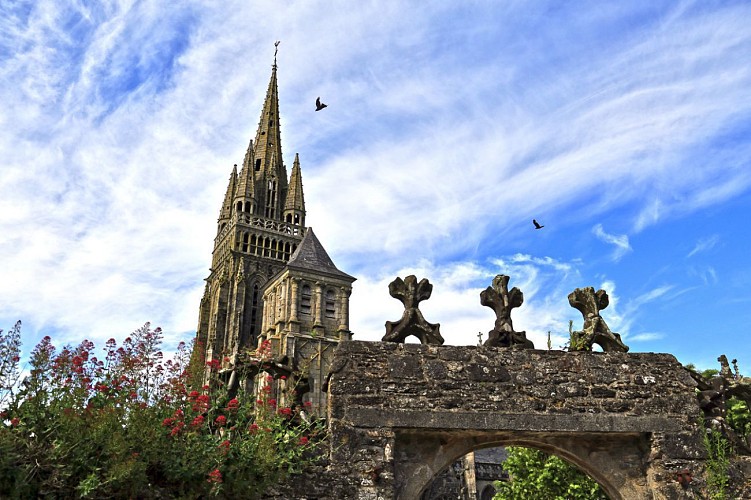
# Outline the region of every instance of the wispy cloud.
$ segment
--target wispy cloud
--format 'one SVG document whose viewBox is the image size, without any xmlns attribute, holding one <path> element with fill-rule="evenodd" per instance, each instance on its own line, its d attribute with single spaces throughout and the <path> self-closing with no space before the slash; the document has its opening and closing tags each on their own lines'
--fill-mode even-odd
<svg viewBox="0 0 751 500">
<path fill-rule="evenodd" d="M 676 217 L 721 204 L 750 189 L 751 144 L 733 137 L 748 137 L 751 33 L 747 25 L 751 6 L 744 3 L 708 7 L 631 2 L 586 9 L 571 5 L 550 12 L 544 3 L 475 2 L 470 5 L 368 2 L 356 8 L 326 8 L 318 1 L 285 5 L 269 1 L 166 5 L 140 2 L 66 3 L 43 1 L 0 5 L 0 189 L 1 275 L 0 318 L 7 326 L 20 317 L 32 337 L 44 328 L 79 341 L 82 329 L 105 338 L 151 320 L 176 336 L 192 333 L 210 259 L 217 215 L 232 164 L 240 162 L 257 124 L 276 40 L 281 39 L 279 61 L 282 137 L 286 162 L 300 152 L 309 222 L 340 268 L 359 277 L 353 296 L 353 331 L 378 339 L 384 320 L 399 318 L 401 305 L 387 294 L 386 284 L 398 273 L 421 272 L 435 283 L 434 299 L 426 303 L 428 321 L 441 321 L 449 339 L 468 344 L 493 321 L 476 296 L 499 271 L 510 274 L 527 299 L 513 321 L 544 346 L 546 331 L 562 332 L 571 315 L 565 294 L 592 280 L 585 244 L 576 238 L 609 213 L 633 222 L 632 235 Z M 599 223 L 590 231 L 613 248 L 616 261 L 632 249 L 628 236 L 607 233 Z M 319 94 L 330 104 L 325 113 L 312 113 L 312 103 Z M 545 230 L 531 231 L 531 217 L 546 218 Z M 713 247 L 699 241 L 689 257 Z"/>
<path fill-rule="evenodd" d="M 632 250 L 627 235 L 620 235 L 610 234 L 604 231 L 602 224 L 597 223 L 592 229 L 592 233 L 599 239 L 604 242 L 615 246 L 616 248 L 612 255 L 612 260 L 616 261 L 620 260 L 624 255 Z"/>
<path fill-rule="evenodd" d="M 707 251 L 713 249 L 720 240 L 719 235 L 715 234 L 709 237 L 700 239 L 696 244 L 694 248 L 688 253 L 686 257 L 689 258 L 699 253 Z"/>
</svg>

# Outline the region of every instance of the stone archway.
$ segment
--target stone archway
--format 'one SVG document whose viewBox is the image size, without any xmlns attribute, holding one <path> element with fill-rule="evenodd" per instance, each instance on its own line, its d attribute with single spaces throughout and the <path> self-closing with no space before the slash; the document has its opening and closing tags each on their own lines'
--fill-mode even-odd
<svg viewBox="0 0 751 500">
<path fill-rule="evenodd" d="M 695 383 L 672 355 L 648 353 L 639 354 L 516 350 L 469 346 L 434 346 L 353 341 L 341 343 L 336 352 L 329 384 L 329 424 L 332 442 L 330 470 L 347 492 L 346 498 L 415 500 L 438 472 L 470 450 L 496 444 L 529 446 L 552 452 L 572 462 L 600 483 L 612 499 L 653 498 L 677 498 L 682 492 L 676 473 L 688 468 L 698 480 L 703 470 L 701 412 L 694 396 Z"/>
</svg>

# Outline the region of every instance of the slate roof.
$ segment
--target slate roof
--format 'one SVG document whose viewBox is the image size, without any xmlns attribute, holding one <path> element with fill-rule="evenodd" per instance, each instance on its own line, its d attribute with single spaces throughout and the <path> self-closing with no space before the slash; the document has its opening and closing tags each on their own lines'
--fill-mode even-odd
<svg viewBox="0 0 751 500">
<path fill-rule="evenodd" d="M 315 235 L 311 227 L 308 227 L 302 240 L 298 247 L 291 256 L 287 264 L 288 268 L 324 273 L 332 276 L 344 278 L 353 281 L 357 279 L 337 269 L 335 265 Z"/>
</svg>

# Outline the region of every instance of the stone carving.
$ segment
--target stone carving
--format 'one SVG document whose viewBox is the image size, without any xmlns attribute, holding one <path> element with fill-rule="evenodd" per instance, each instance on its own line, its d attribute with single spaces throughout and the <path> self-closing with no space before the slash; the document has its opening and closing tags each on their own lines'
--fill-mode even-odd
<svg viewBox="0 0 751 500">
<path fill-rule="evenodd" d="M 427 279 L 423 279 L 418 283 L 415 275 L 410 275 L 403 280 L 398 277 L 389 284 L 389 294 L 403 303 L 405 310 L 400 320 L 395 322 L 385 321 L 386 333 L 382 340 L 391 342 L 404 343 L 406 337 L 413 335 L 419 339 L 422 344 L 442 345 L 444 341 L 439 331 L 440 325 L 427 322 L 419 309 L 419 302 L 428 299 L 432 292 L 432 286 Z"/>
<path fill-rule="evenodd" d="M 568 295 L 568 300 L 571 306 L 580 311 L 583 315 L 584 323 L 582 331 L 572 331 L 569 351 L 591 351 L 594 344 L 598 344 L 606 352 L 614 351 L 619 352 L 626 352 L 630 349 L 622 342 L 619 334 L 611 331 L 600 315 L 600 311 L 606 308 L 609 304 L 609 298 L 605 290 L 600 289 L 596 293 L 593 287 L 576 289 Z"/>
<path fill-rule="evenodd" d="M 480 293 L 480 301 L 481 305 L 489 307 L 495 311 L 497 317 L 493 330 L 489 331 L 489 336 L 483 345 L 495 347 L 509 347 L 534 349 L 534 344 L 526 338 L 526 331 L 518 332 L 514 331 L 511 318 L 511 310 L 522 305 L 523 301 L 523 293 L 516 287 L 508 290 L 509 275 L 497 275 L 490 286 Z"/>
</svg>

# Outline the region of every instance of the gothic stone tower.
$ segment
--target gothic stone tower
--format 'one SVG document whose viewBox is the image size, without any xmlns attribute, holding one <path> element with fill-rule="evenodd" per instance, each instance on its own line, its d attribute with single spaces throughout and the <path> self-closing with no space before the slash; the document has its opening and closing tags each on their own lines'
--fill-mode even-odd
<svg viewBox="0 0 751 500">
<path fill-rule="evenodd" d="M 318 414 L 325 414 L 327 393 L 322 389 L 332 361 L 334 349 L 339 342 L 352 339 L 349 329 L 349 298 L 355 278 L 337 269 L 312 230 L 308 228 L 301 243 L 286 265 L 263 289 L 264 314 L 261 338 L 270 342 L 273 353 L 286 358 L 288 363 L 299 375 L 288 381 L 282 380 L 275 381 L 275 393 L 280 404 L 290 406 L 295 402 L 286 400 L 291 388 L 299 391 L 300 387 L 285 387 L 288 383 L 302 376 L 306 390 L 302 398 L 304 403 L 310 403 Z"/>
<path fill-rule="evenodd" d="M 249 144 L 239 173 L 233 168 L 219 216 L 211 267 L 200 307 L 196 341 L 206 360 L 219 359 L 224 373 L 235 371 L 240 351 L 256 348 L 261 338 L 273 339 L 273 355 L 285 355 L 299 366 L 307 355 L 323 359 L 317 353 L 330 349 L 321 345 L 316 352 L 308 352 L 307 343 L 293 340 L 299 336 L 337 343 L 339 338 L 348 338 L 348 300 L 354 278 L 336 269 L 318 240 L 305 226 L 305 207 L 299 157 L 295 157 L 289 179 L 282 157 L 277 79 L 277 67 L 275 60 L 255 138 Z M 318 361 L 316 372 L 329 369 Z"/>
</svg>

